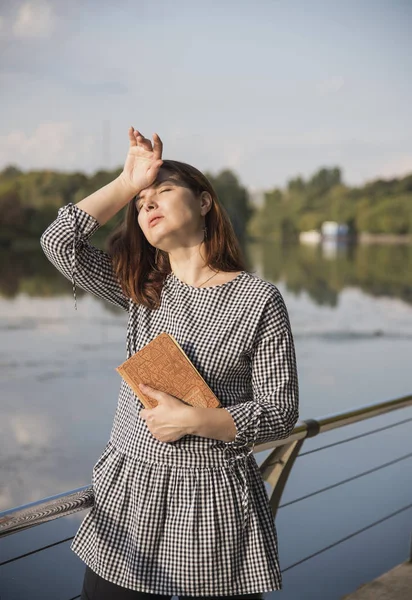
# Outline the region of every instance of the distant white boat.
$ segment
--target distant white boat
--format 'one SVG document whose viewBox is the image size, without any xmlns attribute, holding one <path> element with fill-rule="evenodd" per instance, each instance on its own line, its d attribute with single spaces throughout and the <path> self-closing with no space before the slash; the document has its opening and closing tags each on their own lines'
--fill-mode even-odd
<svg viewBox="0 0 412 600">
<path fill-rule="evenodd" d="M 316 230 L 310 230 L 302 232 L 299 235 L 299 240 L 301 243 L 310 244 L 316 244 L 320 242 L 322 238 L 322 236 L 320 232 Z"/>
<path fill-rule="evenodd" d="M 321 226 L 321 234 L 323 239 L 334 239 L 348 236 L 349 229 L 348 225 L 344 223 L 340 223 L 333 221 L 324 221 Z"/>
</svg>

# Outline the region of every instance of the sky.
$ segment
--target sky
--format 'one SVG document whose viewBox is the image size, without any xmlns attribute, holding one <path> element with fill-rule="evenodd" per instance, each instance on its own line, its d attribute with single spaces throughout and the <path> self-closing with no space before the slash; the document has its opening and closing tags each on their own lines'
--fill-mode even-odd
<svg viewBox="0 0 412 600">
<path fill-rule="evenodd" d="M 0 0 L 0 170 L 11 163 L 24 170 L 45 169 L 92 174 L 96 170 L 122 167 L 128 151 L 128 128 L 131 124 L 149 138 L 157 131 L 164 143 L 163 157 L 187 162 L 202 170 L 216 174 L 224 168 L 232 169 L 249 191 L 283 188 L 294 176 L 310 177 L 320 168 L 340 167 L 345 184 L 357 186 L 376 179 L 398 177 L 412 172 L 412 0 L 177 0 Z"/>
</svg>

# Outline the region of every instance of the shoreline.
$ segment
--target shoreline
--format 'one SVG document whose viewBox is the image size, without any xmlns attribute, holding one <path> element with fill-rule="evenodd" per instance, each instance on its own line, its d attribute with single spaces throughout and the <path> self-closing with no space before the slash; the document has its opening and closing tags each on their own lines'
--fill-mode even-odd
<svg viewBox="0 0 412 600">
<path fill-rule="evenodd" d="M 412 235 L 406 234 L 372 234 L 363 232 L 359 234 L 358 238 L 358 242 L 362 244 L 376 243 L 393 244 L 412 244 Z"/>
</svg>

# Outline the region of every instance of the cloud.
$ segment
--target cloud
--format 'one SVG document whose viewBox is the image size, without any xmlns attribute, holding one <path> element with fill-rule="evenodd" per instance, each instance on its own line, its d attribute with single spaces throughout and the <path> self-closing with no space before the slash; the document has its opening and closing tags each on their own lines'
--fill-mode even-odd
<svg viewBox="0 0 412 600">
<path fill-rule="evenodd" d="M 4 160 L 6 156 L 10 156 L 12 162 L 25 157 L 42 155 L 44 160 L 49 160 L 62 151 L 69 136 L 70 136 L 72 127 L 70 123 L 66 122 L 60 123 L 43 123 L 38 126 L 31 136 L 22 131 L 15 130 L 0 138 L 1 142 L 0 159 Z"/>
<path fill-rule="evenodd" d="M 22 168 L 39 169 L 44 168 L 69 169 L 78 168 L 83 161 L 90 162 L 90 157 L 98 151 L 96 140 L 92 135 L 79 134 L 70 122 L 40 123 L 32 133 L 28 134 L 20 130 L 15 130 L 6 135 L 0 137 L 0 165 L 17 164 Z"/>
<path fill-rule="evenodd" d="M 44 0 L 39 0 L 31 2 L 25 2 L 20 6 L 11 30 L 15 36 L 21 38 L 40 38 L 49 37 L 55 29 L 56 21 L 52 6 Z"/>
<path fill-rule="evenodd" d="M 326 95 L 337 92 L 343 87 L 345 82 L 343 76 L 334 76 L 334 77 L 327 79 L 322 82 L 318 83 L 316 87 L 317 90 L 320 95 Z"/>
</svg>

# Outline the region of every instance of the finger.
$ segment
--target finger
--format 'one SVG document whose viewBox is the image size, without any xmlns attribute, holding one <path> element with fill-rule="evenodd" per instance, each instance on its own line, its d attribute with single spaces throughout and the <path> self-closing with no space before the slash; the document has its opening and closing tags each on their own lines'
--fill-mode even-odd
<svg viewBox="0 0 412 600">
<path fill-rule="evenodd" d="M 138 134 L 136 137 L 137 144 L 142 146 L 147 150 L 151 151 L 152 153 L 153 149 L 152 146 L 151 141 L 144 137 L 142 134 L 138 133 Z"/>
<path fill-rule="evenodd" d="M 139 383 L 139 388 L 147 395 L 154 398 L 157 396 L 158 392 L 149 386 L 145 384 L 141 383 L 140 385 Z"/>
<path fill-rule="evenodd" d="M 135 146 L 137 145 L 136 140 L 134 134 L 134 129 L 132 125 L 130 128 L 129 126 L 128 135 L 129 137 L 130 147 Z"/>
<path fill-rule="evenodd" d="M 139 384 L 139 386 L 143 393 L 151 398 L 155 399 L 158 403 L 164 400 L 168 395 L 167 393 L 163 392 L 160 390 L 155 389 L 145 384 Z"/>
<path fill-rule="evenodd" d="M 158 159 L 162 158 L 163 147 L 163 143 L 161 139 L 158 135 L 157 133 L 154 133 L 152 137 L 153 137 L 153 141 L 154 157 Z"/>
</svg>

